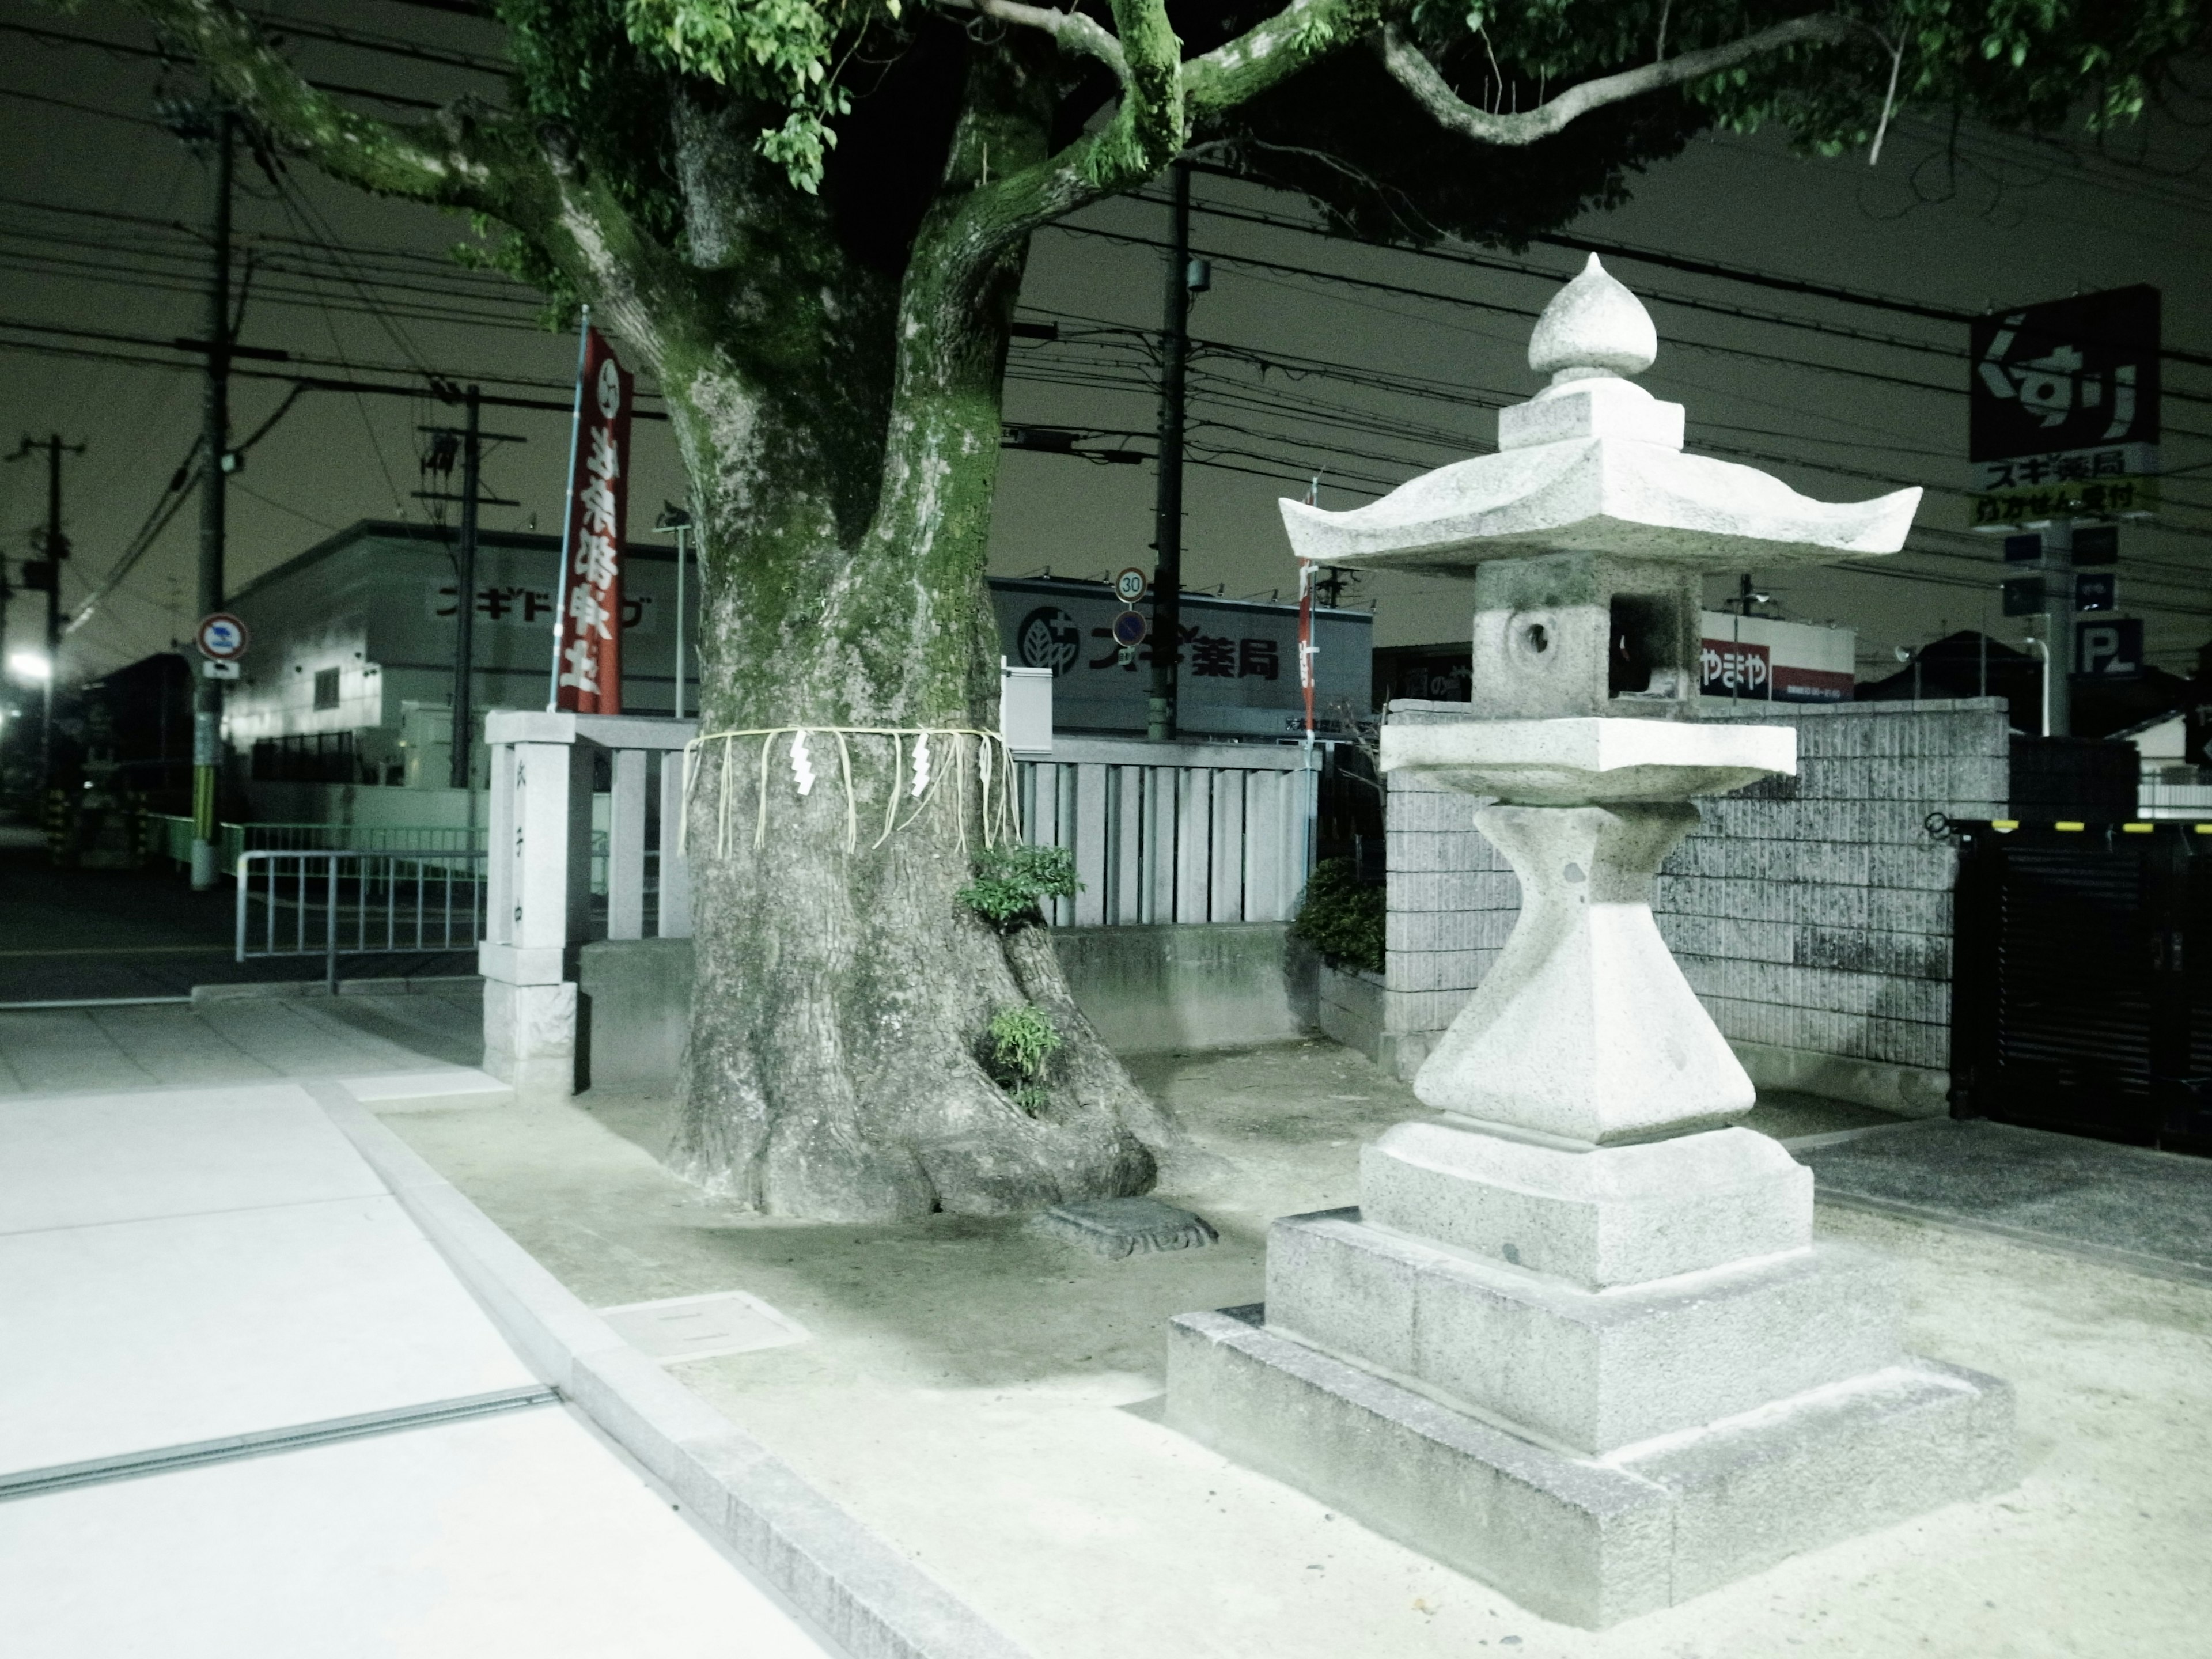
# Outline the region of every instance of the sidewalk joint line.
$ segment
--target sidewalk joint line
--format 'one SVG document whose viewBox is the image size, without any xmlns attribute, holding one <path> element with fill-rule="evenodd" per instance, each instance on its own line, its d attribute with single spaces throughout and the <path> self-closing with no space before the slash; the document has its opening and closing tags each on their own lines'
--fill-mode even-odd
<svg viewBox="0 0 2212 1659">
<path fill-rule="evenodd" d="M 559 1402 L 559 1390 L 540 1384 L 130 1454 L 0 1475 L 0 1502 L 252 1457 L 313 1448 L 377 1435 L 432 1426 Z"/>
</svg>

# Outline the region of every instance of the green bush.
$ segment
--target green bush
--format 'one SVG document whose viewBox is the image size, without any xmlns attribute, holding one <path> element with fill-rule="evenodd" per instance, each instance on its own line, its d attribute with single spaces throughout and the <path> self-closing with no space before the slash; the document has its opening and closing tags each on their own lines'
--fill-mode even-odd
<svg viewBox="0 0 2212 1659">
<path fill-rule="evenodd" d="M 1312 872 L 1290 932 L 1310 944 L 1330 965 L 1381 973 L 1384 968 L 1386 889 L 1360 883 L 1351 859 L 1322 860 Z"/>
<path fill-rule="evenodd" d="M 1048 1016 L 1033 1006 L 1022 1005 L 1000 1011 L 994 1016 L 989 1024 L 991 1067 L 994 1079 L 1024 1111 L 1033 1115 L 1047 1101 L 1049 1094 L 1043 1079 L 1049 1059 L 1062 1045 L 1062 1039 Z"/>
<path fill-rule="evenodd" d="M 958 890 L 957 896 L 1000 933 L 1042 921 L 1042 903 L 1045 899 L 1073 896 L 1080 890 L 1071 851 L 1064 848 L 1017 845 L 986 850 L 975 860 L 973 881 Z"/>
</svg>

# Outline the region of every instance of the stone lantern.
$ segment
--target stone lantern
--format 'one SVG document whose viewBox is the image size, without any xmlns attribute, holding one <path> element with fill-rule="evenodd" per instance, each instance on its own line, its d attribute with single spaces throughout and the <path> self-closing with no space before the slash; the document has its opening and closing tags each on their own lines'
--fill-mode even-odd
<svg viewBox="0 0 2212 1659">
<path fill-rule="evenodd" d="M 1666 949 L 1648 907 L 1659 863 L 1699 820 L 1692 799 L 1796 770 L 1794 730 L 1694 718 L 1701 574 L 1897 551 L 1920 492 L 1846 505 L 1814 501 L 1755 469 L 1683 453 L 1683 411 L 1632 383 L 1657 351 L 1649 314 L 1594 257 L 1538 320 L 1528 362 L 1552 381 L 1529 402 L 1500 410 L 1498 453 L 1445 466 L 1352 512 L 1281 503 L 1297 554 L 1333 566 L 1473 575 L 1473 698 L 1464 722 L 1383 727 L 1382 769 L 1421 774 L 1477 799 L 1474 823 L 1505 854 L 1522 885 L 1520 919 L 1488 975 L 1419 1071 L 1413 1091 L 1440 1118 L 1398 1125 L 1363 1151 L 1359 1208 L 1278 1220 L 1269 1238 L 1265 1306 L 1180 1317 L 1170 1329 L 1169 1421 L 1549 1616 L 1593 1627 L 1682 1601 L 1796 1553 L 2014 1481 L 2012 1396 L 2003 1382 L 1903 1352 L 1898 1275 L 1871 1253 L 1812 1239 L 1812 1176 L 1775 1141 L 1726 1122 L 1753 1104 L 1752 1085 Z"/>
</svg>

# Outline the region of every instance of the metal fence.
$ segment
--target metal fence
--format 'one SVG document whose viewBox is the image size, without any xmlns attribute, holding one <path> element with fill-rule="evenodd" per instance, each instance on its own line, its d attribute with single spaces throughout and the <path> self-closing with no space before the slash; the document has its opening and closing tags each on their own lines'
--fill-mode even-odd
<svg viewBox="0 0 2212 1659">
<path fill-rule="evenodd" d="M 458 854 L 463 861 L 481 857 L 488 848 L 489 827 L 373 825 L 328 823 L 225 822 L 217 823 L 218 868 L 234 870 L 246 852 L 300 850 L 377 852 L 425 855 Z M 149 854 L 190 867 L 194 823 L 189 817 L 146 813 L 143 846 Z M 609 831 L 594 830 L 592 836 L 591 892 L 604 898 L 609 892 Z M 659 855 L 647 850 L 647 890 L 657 890 Z"/>
<path fill-rule="evenodd" d="M 248 851 L 333 850 L 428 852 L 481 852 L 486 845 L 487 829 L 449 826 L 374 826 L 331 823 L 225 822 L 216 824 L 221 867 L 234 868 L 239 857 Z M 188 816 L 147 814 L 145 843 L 148 851 L 189 866 L 194 823 Z"/>
<path fill-rule="evenodd" d="M 1048 921 L 1058 926 L 1286 921 L 1303 890 L 1311 860 L 1319 755 L 1286 745 L 1173 744 L 1056 738 L 1051 761 L 1024 762 L 1019 771 L 1020 808 L 1026 840 L 1071 849 L 1083 888 L 1074 898 L 1054 901 Z"/>
<path fill-rule="evenodd" d="M 236 859 L 236 958 L 323 956 L 326 984 L 335 991 L 340 955 L 420 954 L 474 949 L 484 934 L 484 851 L 446 848 L 400 849 L 265 849 L 244 852 Z"/>
</svg>

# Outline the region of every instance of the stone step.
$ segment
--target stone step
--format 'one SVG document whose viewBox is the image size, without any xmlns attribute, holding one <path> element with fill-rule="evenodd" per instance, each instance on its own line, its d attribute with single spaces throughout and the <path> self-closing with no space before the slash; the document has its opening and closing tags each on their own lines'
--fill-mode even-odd
<svg viewBox="0 0 2212 1659">
<path fill-rule="evenodd" d="M 1626 1146 L 1573 1150 L 1463 1127 L 1448 1121 L 1399 1123 L 1363 1150 L 1361 1199 L 1368 1221 L 1595 1289 L 1657 1279 L 1805 1247 L 1812 1240 L 1813 1178 L 1776 1141 L 1736 1127 Z"/>
<path fill-rule="evenodd" d="M 1357 1209 L 1278 1219 L 1270 1232 L 1267 1273 L 1268 1324 L 1291 1336 L 1574 1452 L 1596 1454 L 1707 1423 L 1893 1364 L 1900 1352 L 1901 1292 L 1899 1272 L 1883 1258 L 1847 1245 L 1823 1243 L 1787 1255 L 1623 1290 L 1595 1292 L 1363 1224 Z"/>
<path fill-rule="evenodd" d="M 1166 1422 L 1239 1462 L 1291 1485 L 1377 1532 L 1491 1584 L 1540 1614 L 1591 1629 L 1684 1601 L 1790 1556 L 1947 1504 L 2004 1490 L 2017 1479 L 2011 1389 L 1999 1380 L 1917 1358 L 1710 1427 L 1603 1459 L 1573 1457 L 1507 1432 L 1263 1326 L 1260 1307 L 1182 1316 L 1170 1322 Z"/>
</svg>

